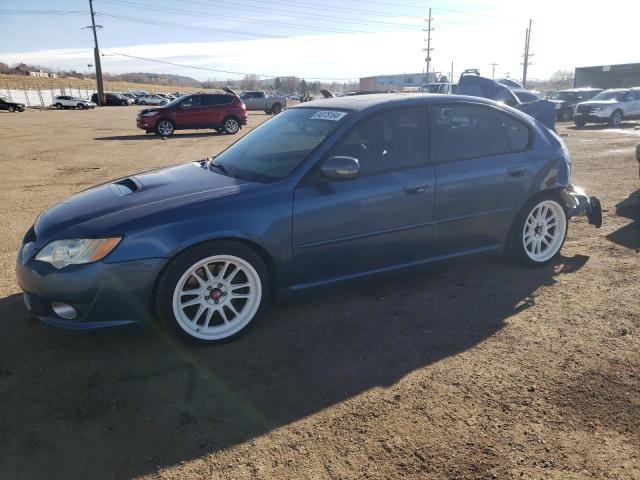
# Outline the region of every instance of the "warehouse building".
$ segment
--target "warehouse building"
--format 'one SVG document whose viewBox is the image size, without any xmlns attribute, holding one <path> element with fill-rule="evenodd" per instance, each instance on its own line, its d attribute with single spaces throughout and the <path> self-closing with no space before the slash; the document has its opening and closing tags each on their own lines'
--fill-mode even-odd
<svg viewBox="0 0 640 480">
<path fill-rule="evenodd" d="M 619 88 L 640 86 L 640 63 L 633 63 L 629 64 L 607 65 L 587 67 L 578 67 L 575 70 L 574 83 L 574 88 L 584 87 L 615 88 Z"/>
<path fill-rule="evenodd" d="M 384 91 L 389 90 L 408 91 L 416 89 L 422 85 L 436 81 L 436 73 L 432 72 L 428 75 L 430 80 L 428 83 L 426 74 L 424 72 L 420 73 L 383 75 L 360 78 L 359 85 L 360 91 Z"/>
</svg>

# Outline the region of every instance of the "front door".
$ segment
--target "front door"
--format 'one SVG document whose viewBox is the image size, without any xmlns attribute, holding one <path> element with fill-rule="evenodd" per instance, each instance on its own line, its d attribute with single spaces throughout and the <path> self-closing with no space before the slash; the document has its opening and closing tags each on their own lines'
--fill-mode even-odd
<svg viewBox="0 0 640 480">
<path fill-rule="evenodd" d="M 435 178 L 433 168 L 427 160 L 427 145 L 426 110 L 422 107 L 411 107 L 379 113 L 360 122 L 335 146 L 327 157 L 340 155 L 357 158 L 360 164 L 360 177 L 350 180 L 331 180 L 323 177 L 318 169 L 305 184 L 298 187 L 294 193 L 293 222 L 293 242 L 296 280 L 297 284 L 307 284 L 420 261 L 430 255 L 435 194 Z"/>
<path fill-rule="evenodd" d="M 174 116 L 176 127 L 181 128 L 195 128 L 200 126 L 205 121 L 202 117 L 202 95 L 192 95 L 183 100 L 175 111 Z"/>
<path fill-rule="evenodd" d="M 529 127 L 514 117 L 487 105 L 457 103 L 450 105 L 436 105 L 431 107 L 432 141 L 437 180 L 434 237 L 434 248 L 438 255 L 463 253 L 479 249 L 499 248 L 505 240 L 513 218 L 524 202 L 532 184 L 532 177 L 530 141 Z"/>
</svg>

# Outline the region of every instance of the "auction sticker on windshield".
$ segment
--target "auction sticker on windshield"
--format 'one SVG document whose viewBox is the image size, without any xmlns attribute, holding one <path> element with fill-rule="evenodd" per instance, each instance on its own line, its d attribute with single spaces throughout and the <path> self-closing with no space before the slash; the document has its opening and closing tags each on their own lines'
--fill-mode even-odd
<svg viewBox="0 0 640 480">
<path fill-rule="evenodd" d="M 310 119 L 326 120 L 333 121 L 338 121 L 348 114 L 346 112 L 332 111 L 317 111 Z"/>
</svg>

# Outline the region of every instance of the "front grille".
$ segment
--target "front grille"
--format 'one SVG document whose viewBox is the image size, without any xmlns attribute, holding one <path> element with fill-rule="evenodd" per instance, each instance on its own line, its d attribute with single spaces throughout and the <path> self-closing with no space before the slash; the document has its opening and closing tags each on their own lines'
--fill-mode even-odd
<svg viewBox="0 0 640 480">
<path fill-rule="evenodd" d="M 595 106 L 587 105 L 582 105 L 578 107 L 578 112 L 582 114 L 586 114 L 588 115 L 596 111 L 596 107 Z"/>
</svg>

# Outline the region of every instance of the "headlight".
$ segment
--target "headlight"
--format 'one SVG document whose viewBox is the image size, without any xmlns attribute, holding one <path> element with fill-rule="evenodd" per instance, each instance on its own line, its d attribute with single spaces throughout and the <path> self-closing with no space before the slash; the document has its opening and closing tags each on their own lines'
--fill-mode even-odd
<svg viewBox="0 0 640 480">
<path fill-rule="evenodd" d="M 150 111 L 142 114 L 141 116 L 146 117 L 153 116 L 157 114 L 158 112 L 154 110 L 155 111 Z"/>
<path fill-rule="evenodd" d="M 39 261 L 49 263 L 58 269 L 60 269 L 72 264 L 83 264 L 92 263 L 100 260 L 110 253 L 118 244 L 121 240 L 121 236 L 112 238 L 92 239 L 77 239 L 57 240 L 49 243 L 36 255 L 35 259 Z"/>
</svg>

